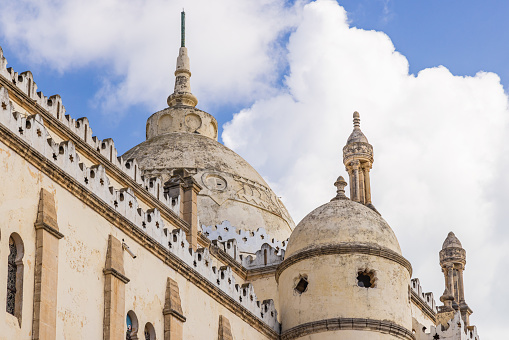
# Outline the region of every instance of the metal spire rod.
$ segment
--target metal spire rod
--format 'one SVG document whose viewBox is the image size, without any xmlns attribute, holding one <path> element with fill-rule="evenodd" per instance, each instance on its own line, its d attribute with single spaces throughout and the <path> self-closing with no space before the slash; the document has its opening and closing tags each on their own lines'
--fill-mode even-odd
<svg viewBox="0 0 509 340">
<path fill-rule="evenodd" d="M 185 47 L 185 13 L 184 8 L 181 13 L 181 47 Z"/>
</svg>

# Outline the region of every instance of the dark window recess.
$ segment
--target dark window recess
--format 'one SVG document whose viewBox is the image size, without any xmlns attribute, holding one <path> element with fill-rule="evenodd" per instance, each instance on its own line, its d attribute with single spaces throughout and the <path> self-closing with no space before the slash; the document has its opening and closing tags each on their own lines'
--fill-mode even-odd
<svg viewBox="0 0 509 340">
<path fill-rule="evenodd" d="M 374 272 L 372 271 L 369 272 L 365 271 L 359 271 L 357 276 L 358 284 L 359 287 L 369 288 L 373 288 L 375 285 Z"/>
<path fill-rule="evenodd" d="M 306 291 L 308 284 L 308 282 L 306 278 L 302 277 L 299 281 L 295 288 L 296 291 L 300 294 L 301 294 Z"/>
<path fill-rule="evenodd" d="M 9 250 L 10 252 L 8 258 L 8 273 L 6 310 L 8 314 L 14 315 L 15 311 L 16 282 L 17 265 L 15 263 L 17 255 L 17 250 L 16 245 L 14 240 L 11 236 L 9 239 Z"/>
</svg>

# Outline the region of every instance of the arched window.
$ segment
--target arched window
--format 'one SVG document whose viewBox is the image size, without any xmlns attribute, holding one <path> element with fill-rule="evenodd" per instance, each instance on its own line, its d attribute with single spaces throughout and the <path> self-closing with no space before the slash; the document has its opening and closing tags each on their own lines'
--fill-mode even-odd
<svg viewBox="0 0 509 340">
<path fill-rule="evenodd" d="M 23 262 L 24 248 L 23 243 L 20 237 L 17 233 L 13 233 L 9 238 L 9 252 L 7 261 L 8 263 L 6 308 L 7 313 L 17 317 L 19 325 L 21 326 L 21 316 L 23 292 Z"/>
<path fill-rule="evenodd" d="M 156 339 L 155 330 L 153 326 L 149 321 L 148 323 L 146 323 L 144 331 L 144 340 L 154 340 Z"/>
<path fill-rule="evenodd" d="M 126 317 L 126 340 L 130 340 L 139 339 L 137 338 L 138 326 L 138 320 L 135 313 L 131 310 L 132 311 L 129 311 Z"/>
</svg>

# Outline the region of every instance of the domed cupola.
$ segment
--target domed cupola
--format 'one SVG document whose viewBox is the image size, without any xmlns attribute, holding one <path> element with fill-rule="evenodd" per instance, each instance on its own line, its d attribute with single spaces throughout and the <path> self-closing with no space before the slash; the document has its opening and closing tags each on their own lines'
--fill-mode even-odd
<svg viewBox="0 0 509 340">
<path fill-rule="evenodd" d="M 335 183 L 337 194 L 331 201 L 317 208 L 306 216 L 297 226 L 290 237 L 284 260 L 278 268 L 276 274 L 278 285 L 283 337 L 292 339 L 413 339 L 410 304 L 408 292 L 411 274 L 411 265 L 403 256 L 396 236 L 386 221 L 375 211 L 364 204 L 349 199 L 345 194 L 346 181 L 340 176 Z M 366 137 L 359 130 L 353 140 L 364 140 L 356 143 L 367 143 Z"/>
<path fill-rule="evenodd" d="M 236 153 L 217 141 L 218 137 L 218 127 L 216 119 L 210 114 L 196 108 L 198 100 L 191 92 L 190 78 L 191 74 L 188 53 L 185 43 L 185 13 L 182 12 L 182 27 L 181 44 L 176 66 L 174 91 L 167 99 L 168 107 L 151 115 L 147 120 L 146 131 L 146 141 L 134 147 L 123 155 L 124 159 L 136 158 L 144 176 L 161 176 L 164 182 L 169 181 L 176 172 L 184 169 L 202 188 L 197 197 L 198 202 L 197 207 L 200 223 L 208 226 L 217 225 L 227 221 L 239 229 L 254 231 L 261 227 L 265 228 L 270 235 L 282 240 L 287 239 L 294 226 L 294 222 L 282 202 L 253 167 Z"/>
</svg>

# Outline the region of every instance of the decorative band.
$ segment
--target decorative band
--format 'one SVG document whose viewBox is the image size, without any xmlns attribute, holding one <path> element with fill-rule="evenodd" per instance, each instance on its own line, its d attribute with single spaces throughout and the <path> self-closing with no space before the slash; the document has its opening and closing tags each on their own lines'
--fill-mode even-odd
<svg viewBox="0 0 509 340">
<path fill-rule="evenodd" d="M 381 257 L 395 262 L 401 265 L 407 269 L 411 277 L 412 273 L 412 268 L 410 262 L 396 252 L 386 248 L 377 248 L 364 245 L 340 244 L 329 245 L 302 251 L 284 259 L 284 260 L 278 267 L 276 271 L 276 281 L 279 282 L 279 278 L 282 272 L 287 268 L 296 263 L 304 260 L 310 258 L 323 255 L 354 254 L 361 254 Z"/>
<path fill-rule="evenodd" d="M 357 318 L 333 318 L 331 319 L 321 320 L 307 323 L 294 327 L 283 332 L 281 336 L 281 340 L 291 340 L 311 334 L 330 331 L 343 330 L 373 331 L 390 334 L 402 339 L 409 340 L 415 340 L 415 337 L 411 331 L 391 321 L 369 319 Z"/>
</svg>

